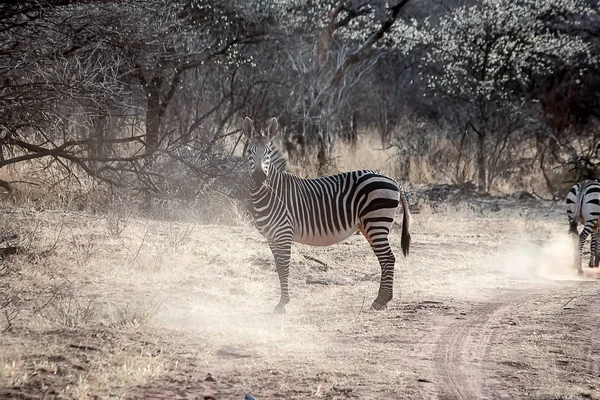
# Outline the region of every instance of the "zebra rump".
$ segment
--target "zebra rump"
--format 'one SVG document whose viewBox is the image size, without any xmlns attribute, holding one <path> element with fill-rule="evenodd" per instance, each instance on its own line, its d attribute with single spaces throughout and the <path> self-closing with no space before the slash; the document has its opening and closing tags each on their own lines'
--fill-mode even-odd
<svg viewBox="0 0 600 400">
<path fill-rule="evenodd" d="M 566 201 L 567 215 L 569 222 L 569 232 L 578 242 L 574 265 L 580 274 L 583 273 L 581 266 L 581 259 L 583 255 L 583 248 L 587 237 L 592 233 L 591 242 L 591 255 L 589 265 L 591 267 L 597 267 L 600 261 L 600 254 L 598 254 L 599 234 L 600 202 L 600 182 L 591 180 L 585 180 L 585 181 L 575 184 L 568 193 Z M 584 225 L 581 233 L 578 232 L 578 226 L 580 222 Z"/>
</svg>

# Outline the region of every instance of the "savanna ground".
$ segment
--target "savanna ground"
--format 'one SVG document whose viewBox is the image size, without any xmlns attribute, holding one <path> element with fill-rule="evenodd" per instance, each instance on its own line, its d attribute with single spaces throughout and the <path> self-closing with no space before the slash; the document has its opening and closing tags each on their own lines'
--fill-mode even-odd
<svg viewBox="0 0 600 400">
<path fill-rule="evenodd" d="M 50 204 L 46 195 L 35 198 L 31 193 L 4 206 L 0 218 L 3 233 L 18 233 L 20 252 L 0 262 L 0 398 L 33 399 L 73 398 L 78 399 L 241 399 L 249 392 L 259 399 L 425 399 L 514 398 L 559 399 L 600 399 L 600 272 L 586 268 L 581 278 L 572 267 L 572 241 L 568 236 L 563 202 L 470 197 L 461 201 L 428 201 L 414 194 L 411 199 L 413 241 L 409 258 L 401 258 L 399 224 L 392 233 L 392 246 L 397 255 L 394 299 L 383 312 L 367 312 L 378 290 L 379 266 L 363 236 L 354 235 L 338 245 L 321 248 L 298 245 L 293 248 L 291 272 L 292 299 L 285 316 L 271 314 L 280 292 L 269 247 L 237 205 L 220 197 L 194 208 L 166 207 L 163 218 L 142 217 L 133 201 L 118 200 L 99 208 L 64 198 L 67 208 Z M 342 148 L 336 159 L 340 169 L 375 168 L 395 176 L 394 154 L 378 151 L 376 143 L 361 143 L 361 153 Z M 410 179 L 424 179 L 428 171 L 419 169 Z M 77 208 L 96 212 L 60 211 Z"/>
<path fill-rule="evenodd" d="M 378 264 L 363 236 L 355 235 L 333 247 L 294 246 L 292 260 L 292 300 L 284 317 L 270 313 L 280 293 L 272 257 L 265 241 L 244 218 L 229 226 L 152 220 L 116 212 L 103 214 L 39 211 L 15 207 L 2 211 L 5 230 L 19 231 L 25 252 L 11 257 L 0 266 L 2 292 L 12 303 L 3 309 L 0 343 L 0 398 L 89 398 L 240 399 L 250 392 L 258 399 L 345 398 L 375 399 L 562 398 L 600 398 L 600 284 L 597 271 L 586 268 L 582 278 L 571 268 L 571 250 L 562 202 L 498 200 L 499 212 L 480 200 L 455 205 L 421 203 L 412 219 L 413 242 L 409 258 L 401 259 L 399 225 L 392 234 L 392 245 L 398 255 L 395 281 L 396 297 L 384 312 L 366 312 L 377 292 Z"/>
</svg>

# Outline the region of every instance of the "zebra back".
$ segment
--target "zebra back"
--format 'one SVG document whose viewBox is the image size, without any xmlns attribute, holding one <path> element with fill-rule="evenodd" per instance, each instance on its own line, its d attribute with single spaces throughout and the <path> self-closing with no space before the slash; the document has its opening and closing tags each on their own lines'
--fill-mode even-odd
<svg viewBox="0 0 600 400">
<path fill-rule="evenodd" d="M 573 233 L 577 233 L 577 228 L 580 218 L 586 219 L 587 218 L 584 214 L 584 206 L 587 204 L 595 204 L 600 210 L 600 182 L 593 180 L 585 180 L 573 186 L 567 197 L 567 211 L 570 221 L 570 225 L 569 232 Z M 596 209 L 591 213 L 596 214 Z M 572 209 L 572 213 L 570 216 L 569 214 Z"/>
</svg>

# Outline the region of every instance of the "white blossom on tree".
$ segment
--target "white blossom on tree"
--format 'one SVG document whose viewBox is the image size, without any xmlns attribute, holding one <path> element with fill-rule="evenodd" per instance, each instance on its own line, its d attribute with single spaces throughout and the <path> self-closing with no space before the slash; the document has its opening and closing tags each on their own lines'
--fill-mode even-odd
<svg viewBox="0 0 600 400">
<path fill-rule="evenodd" d="M 480 190 L 486 190 L 486 145 L 497 109 L 510 105 L 512 101 L 519 98 L 534 77 L 551 73 L 555 65 L 573 63 L 580 57 L 590 57 L 588 44 L 565 28 L 577 23 L 577 17 L 593 12 L 584 0 L 482 0 L 479 4 L 469 7 L 459 7 L 437 21 L 426 21 L 421 29 L 421 40 L 427 46 L 425 65 L 435 65 L 442 73 L 427 76 L 428 87 L 439 95 L 450 96 L 463 101 L 469 115 L 469 126 L 476 133 L 478 140 L 478 177 Z"/>
</svg>

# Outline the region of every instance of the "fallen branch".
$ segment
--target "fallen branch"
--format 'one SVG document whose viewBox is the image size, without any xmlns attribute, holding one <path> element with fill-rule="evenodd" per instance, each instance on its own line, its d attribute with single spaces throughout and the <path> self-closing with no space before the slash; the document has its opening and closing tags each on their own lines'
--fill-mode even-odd
<svg viewBox="0 0 600 400">
<path fill-rule="evenodd" d="M 10 255 L 16 254 L 22 251 L 23 249 L 22 247 L 18 246 L 8 246 L 10 247 L 0 248 L 0 259 L 2 259 Z"/>
<path fill-rule="evenodd" d="M 313 261 L 321 265 L 324 268 L 319 268 L 319 270 L 324 272 L 329 270 L 329 265 L 322 261 L 314 257 L 306 255 L 303 255 L 304 258 L 308 260 Z"/>
<path fill-rule="evenodd" d="M 562 308 L 566 307 L 572 300 L 573 300 L 578 296 L 573 296 L 575 297 L 571 297 L 567 302 L 562 305 Z"/>
<path fill-rule="evenodd" d="M 92 346 L 85 345 L 71 344 L 68 346 L 71 348 L 87 351 L 100 351 L 100 348 Z"/>
</svg>

